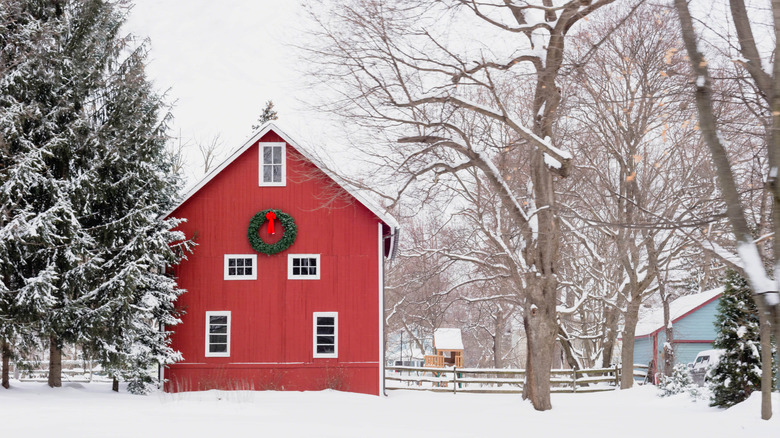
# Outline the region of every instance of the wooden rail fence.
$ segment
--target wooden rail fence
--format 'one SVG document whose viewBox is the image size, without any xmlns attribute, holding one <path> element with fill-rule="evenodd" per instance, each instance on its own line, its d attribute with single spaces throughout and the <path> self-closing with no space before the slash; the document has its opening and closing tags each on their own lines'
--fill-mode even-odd
<svg viewBox="0 0 780 438">
<path fill-rule="evenodd" d="M 522 369 L 492 369 L 451 367 L 446 368 L 396 366 L 387 366 L 385 375 L 386 389 L 392 390 L 399 389 L 440 392 L 497 393 L 522 393 L 526 370 Z M 552 393 L 582 393 L 611 391 L 620 387 L 620 366 L 608 368 L 569 370 L 551 370 L 550 384 Z M 634 377 L 645 378 L 647 366 L 635 364 Z"/>
</svg>

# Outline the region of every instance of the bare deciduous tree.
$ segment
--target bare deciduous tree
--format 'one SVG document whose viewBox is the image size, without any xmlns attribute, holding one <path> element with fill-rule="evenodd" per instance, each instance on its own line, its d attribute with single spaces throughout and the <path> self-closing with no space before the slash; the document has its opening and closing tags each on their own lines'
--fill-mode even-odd
<svg viewBox="0 0 780 438">
<path fill-rule="evenodd" d="M 315 20 L 321 25 L 320 40 L 327 44 L 312 50 L 319 63 L 316 74 L 325 82 L 338 81 L 345 86 L 340 106 L 330 108 L 400 141 L 394 148 L 374 153 L 403 178 L 400 192 L 432 175 L 434 183 L 450 175 L 472 193 L 483 184 L 490 188 L 502 210 L 500 215 L 489 219 L 484 235 L 503 250 L 490 262 L 511 278 L 521 299 L 529 354 L 524 394 L 538 410 L 551 409 L 549 377 L 559 325 L 556 308 L 559 297 L 558 278 L 561 235 L 555 191 L 555 180 L 570 174 L 572 155 L 557 145 L 554 127 L 561 98 L 558 80 L 570 30 L 584 18 L 613 0 L 586 1 L 573 0 L 556 5 L 550 0 L 519 3 L 506 1 L 386 2 L 354 0 L 327 12 L 326 19 L 313 7 Z M 529 175 L 526 185 L 519 187 L 508 184 L 512 176 L 495 164 L 512 151 L 522 151 Z M 530 99 L 518 99 L 525 83 Z M 471 257 L 476 264 L 486 263 L 481 257 Z"/>
<path fill-rule="evenodd" d="M 717 173 L 717 179 L 726 207 L 726 215 L 737 242 L 737 251 L 743 270 L 753 290 L 761 324 L 762 374 L 762 418 L 771 419 L 771 364 L 770 325 L 774 329 L 776 336 L 780 336 L 780 268 L 779 245 L 774 247 L 774 260 L 763 260 L 748 222 L 729 155 L 728 145 L 719 134 L 720 127 L 713 98 L 713 78 L 710 73 L 709 61 L 698 45 L 700 39 L 708 40 L 718 37 L 708 34 L 703 37 L 694 29 L 694 20 L 686 0 L 675 0 L 674 4 L 679 18 L 684 43 L 690 62 L 695 92 L 695 100 L 703 139 L 710 149 L 711 158 Z M 758 97 L 766 102 L 767 112 L 764 116 L 770 127 L 767 140 L 768 173 L 766 190 L 770 192 L 772 201 L 773 234 L 777 236 L 780 229 L 780 184 L 777 179 L 780 166 L 780 59 L 776 54 L 777 41 L 780 36 L 780 0 L 771 0 L 772 16 L 771 26 L 774 33 L 772 47 L 762 55 L 753 33 L 753 26 L 757 24 L 750 16 L 743 0 L 729 0 L 731 23 L 736 31 L 740 58 L 737 62 L 745 69 L 751 78 Z M 764 60 L 769 58 L 767 52 L 774 55 L 770 73 L 763 68 Z"/>
</svg>

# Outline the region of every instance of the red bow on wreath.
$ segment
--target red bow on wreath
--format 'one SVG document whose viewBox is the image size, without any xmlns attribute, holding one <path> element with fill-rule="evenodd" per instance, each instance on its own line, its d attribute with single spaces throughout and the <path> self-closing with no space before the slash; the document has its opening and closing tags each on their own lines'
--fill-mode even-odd
<svg viewBox="0 0 780 438">
<path fill-rule="evenodd" d="M 275 234 L 274 225 L 274 221 L 272 220 L 276 219 L 276 214 L 272 211 L 268 211 L 270 212 L 266 213 L 266 218 L 269 222 L 268 228 L 268 232 L 271 234 Z"/>
</svg>

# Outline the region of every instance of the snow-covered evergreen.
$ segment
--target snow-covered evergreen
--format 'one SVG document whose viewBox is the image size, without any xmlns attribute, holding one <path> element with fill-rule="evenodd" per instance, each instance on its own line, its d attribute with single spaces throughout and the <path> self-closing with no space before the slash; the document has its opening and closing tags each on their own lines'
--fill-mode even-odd
<svg viewBox="0 0 780 438">
<path fill-rule="evenodd" d="M 729 271 L 726 276 L 725 289 L 718 306 L 718 314 L 716 320 L 717 335 L 713 347 L 726 350 L 718 363 L 711 371 L 708 378 L 712 392 L 712 397 L 710 402 L 712 406 L 729 407 L 746 400 L 753 391 L 760 391 L 761 381 L 761 368 L 758 311 L 752 297 L 752 292 L 746 280 L 733 271 Z"/>
<path fill-rule="evenodd" d="M 159 218 L 175 199 L 178 179 L 172 175 L 164 147 L 167 116 L 163 103 L 144 76 L 145 47 L 132 47 L 132 39 L 119 34 L 124 19 L 122 2 L 95 0 L 46 1 L 10 0 L 1 8 L 0 125 L 3 153 L 0 179 L 0 290 L 6 298 L 0 304 L 0 316 L 10 321 L 4 336 L 14 345 L 23 335 L 33 335 L 60 348 L 65 342 L 85 345 L 113 375 L 132 380 L 131 389 L 141 391 L 150 380 L 144 372 L 152 363 L 166 363 L 179 357 L 168 345 L 168 334 L 160 328 L 177 324 L 173 302 L 181 292 L 165 273 L 166 267 L 178 262 L 182 256 L 182 234 L 170 231 L 178 222 Z"/>
</svg>

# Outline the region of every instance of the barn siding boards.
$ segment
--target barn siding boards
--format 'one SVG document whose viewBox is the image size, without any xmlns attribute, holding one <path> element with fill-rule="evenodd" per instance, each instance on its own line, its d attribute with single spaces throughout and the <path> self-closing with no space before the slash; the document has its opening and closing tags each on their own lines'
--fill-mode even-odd
<svg viewBox="0 0 780 438">
<path fill-rule="evenodd" d="M 249 385 L 256 389 L 269 389 L 316 390 L 335 386 L 355 392 L 378 394 L 380 384 L 379 329 L 380 325 L 377 258 L 385 253 L 384 242 L 377 240 L 377 224 L 388 230 L 395 227 L 335 184 L 333 180 L 297 151 L 294 144 L 270 129 L 237 155 L 233 156 L 193 192 L 169 216 L 188 218 L 179 228 L 197 243 L 193 254 L 175 270 L 180 286 L 188 290 L 176 303 L 187 312 L 172 336 L 172 347 L 182 352 L 185 360 L 166 369 L 166 390 L 203 389 L 210 386 L 231 389 L 235 386 Z M 271 256 L 256 253 L 249 243 L 247 233 L 249 221 L 257 212 L 270 208 L 281 210 L 294 217 L 298 231 L 296 240 L 288 250 Z M 286 141 L 287 184 L 283 187 L 259 187 L 259 143 Z M 205 311 L 231 311 L 231 357 L 205 357 Z M 338 358 L 313 358 L 313 312 L 338 312 Z M 224 254 L 257 254 L 257 280 L 224 280 Z M 320 254 L 320 280 L 288 279 L 288 254 Z M 268 244 L 279 239 L 284 231 L 277 220 L 277 235 L 269 236 L 264 225 L 259 234 Z M 335 192 L 340 192 L 338 198 L 323 209 L 324 200 L 331 199 Z"/>
</svg>

